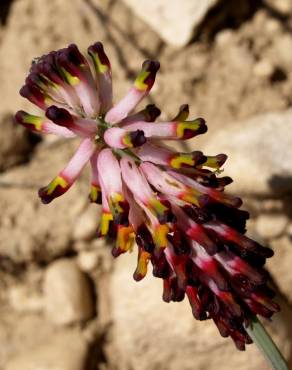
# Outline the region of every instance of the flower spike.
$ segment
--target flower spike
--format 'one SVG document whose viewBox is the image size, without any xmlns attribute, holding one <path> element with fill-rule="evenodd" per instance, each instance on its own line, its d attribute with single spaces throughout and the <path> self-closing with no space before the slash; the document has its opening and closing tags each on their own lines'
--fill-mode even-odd
<svg viewBox="0 0 292 370">
<path fill-rule="evenodd" d="M 242 204 L 241 199 L 227 194 L 224 188 L 233 181 L 227 176 L 221 177 L 217 176 L 228 157 L 223 153 L 209 156 L 197 150 L 187 153 L 181 153 L 166 147 L 163 140 L 187 140 L 208 131 L 203 118 L 189 119 L 189 105 L 181 105 L 178 114 L 169 122 L 155 122 L 161 111 L 153 104 L 135 113 L 134 108 L 148 94 L 154 83 L 159 64 L 155 61 L 145 61 L 140 72 L 125 97 L 113 106 L 112 99 L 112 76 L 110 62 L 101 43 L 97 42 L 87 48 L 91 64 L 74 44 L 42 56 L 32 66 L 20 93 L 44 112 L 38 116 L 19 110 L 15 116 L 16 122 L 36 132 L 82 139 L 79 147 L 67 165 L 48 185 L 39 190 L 39 195 L 43 203 L 49 203 L 67 191 L 78 177 L 87 163 L 91 164 L 91 183 L 89 201 L 102 205 L 98 236 L 113 239 L 112 255 L 116 257 L 133 249 L 136 242 L 138 254 L 136 269 L 133 276 L 137 282 L 144 278 L 151 264 L 153 276 L 162 279 L 164 302 L 181 301 L 187 296 L 193 315 L 197 320 L 212 319 L 221 335 L 232 339 L 239 351 L 252 342 L 248 325 L 254 314 L 269 318 L 280 309 L 273 299 L 273 292 L 268 286 L 268 275 L 263 266 L 274 252 L 244 235 L 249 214 L 240 208 Z"/>
</svg>

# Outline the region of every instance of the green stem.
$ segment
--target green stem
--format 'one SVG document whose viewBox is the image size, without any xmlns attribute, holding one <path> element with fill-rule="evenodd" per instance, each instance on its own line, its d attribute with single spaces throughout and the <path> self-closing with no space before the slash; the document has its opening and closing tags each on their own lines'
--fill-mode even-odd
<svg viewBox="0 0 292 370">
<path fill-rule="evenodd" d="M 260 350 L 266 359 L 271 365 L 273 369 L 278 370 L 289 370 L 288 364 L 272 339 L 261 323 L 255 315 L 251 321 L 250 325 L 245 329 L 248 333 Z"/>
</svg>

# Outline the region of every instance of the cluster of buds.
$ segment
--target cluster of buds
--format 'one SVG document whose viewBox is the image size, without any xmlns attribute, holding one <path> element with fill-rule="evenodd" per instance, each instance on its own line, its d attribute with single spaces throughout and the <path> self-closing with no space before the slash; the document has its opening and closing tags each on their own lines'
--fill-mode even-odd
<svg viewBox="0 0 292 370">
<path fill-rule="evenodd" d="M 102 213 L 98 232 L 100 236 L 115 239 L 112 254 L 116 257 L 132 249 L 135 242 L 138 250 L 138 261 L 134 279 L 138 281 L 145 277 L 150 261 L 154 276 L 163 279 L 163 301 L 182 301 L 187 295 L 195 318 L 199 320 L 212 319 L 223 337 L 230 336 L 241 351 L 251 340 L 245 329 L 254 313 L 269 318 L 278 310 L 277 304 L 272 301 L 273 292 L 267 285 L 268 275 L 263 266 L 267 258 L 272 256 L 273 252 L 244 235 L 248 212 L 239 209 L 242 203 L 240 198 L 225 194 L 224 189 L 232 180 L 228 177 L 219 177 L 220 169 L 228 157 L 223 154 L 208 156 L 199 151 L 180 153 L 164 145 L 165 140 L 186 140 L 208 131 L 203 118 L 188 120 L 188 105 L 182 106 L 174 119 L 166 122 L 154 122 L 161 113 L 153 104 L 133 114 L 135 107 L 149 93 L 160 65 L 157 61 L 145 61 L 139 74 L 130 90 L 117 104 L 113 105 L 112 94 L 111 65 L 100 42 L 87 48 L 91 61 L 86 59 L 75 45 L 44 55 L 34 62 L 20 94 L 44 111 L 44 115 L 36 116 L 19 110 L 16 115 L 17 122 L 35 131 L 71 138 L 77 136 L 82 139 L 79 147 L 66 167 L 47 186 L 39 189 L 39 195 L 44 204 L 68 191 L 89 161 L 93 170 L 89 200 L 102 205 Z"/>
</svg>

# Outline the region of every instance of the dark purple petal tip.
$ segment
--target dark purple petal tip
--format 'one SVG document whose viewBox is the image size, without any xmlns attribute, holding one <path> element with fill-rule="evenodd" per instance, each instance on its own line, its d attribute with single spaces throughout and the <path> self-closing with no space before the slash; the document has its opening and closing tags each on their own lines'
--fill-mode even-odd
<svg viewBox="0 0 292 370">
<path fill-rule="evenodd" d="M 69 126 L 73 123 L 73 119 L 71 115 L 67 110 L 63 108 L 59 108 L 56 106 L 53 105 L 46 109 L 46 117 L 53 121 L 53 122 L 57 124 L 65 127 Z"/>
</svg>

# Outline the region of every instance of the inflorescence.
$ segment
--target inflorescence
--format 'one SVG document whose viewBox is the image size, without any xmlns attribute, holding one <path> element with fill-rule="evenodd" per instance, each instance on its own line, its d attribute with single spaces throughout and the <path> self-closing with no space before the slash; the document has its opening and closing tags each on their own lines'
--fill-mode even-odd
<svg viewBox="0 0 292 370">
<path fill-rule="evenodd" d="M 156 61 L 145 61 L 133 85 L 123 99 L 113 106 L 112 92 L 111 66 L 101 43 L 97 42 L 88 48 L 91 63 L 83 56 L 75 45 L 42 56 L 33 63 L 20 94 L 44 111 L 44 115 L 38 116 L 22 111 L 16 112 L 16 121 L 31 130 L 69 138 L 80 137 L 81 143 L 66 167 L 47 186 L 39 189 L 39 195 L 43 203 L 48 203 L 68 190 L 89 161 L 92 169 L 90 200 L 103 206 L 98 235 L 116 240 L 111 254 L 115 257 L 130 250 L 135 241 L 138 247 L 138 264 L 133 278 L 138 281 L 146 276 L 148 263 L 151 262 L 154 276 L 163 279 L 163 301 L 182 301 L 186 295 L 189 300 L 194 317 L 199 320 L 213 319 L 223 337 L 230 336 L 241 351 L 252 341 L 245 329 L 254 313 L 270 318 L 279 308 L 272 300 L 274 293 L 267 285 L 268 274 L 263 267 L 267 258 L 272 256 L 273 252 L 244 235 L 248 212 L 239 209 L 242 203 L 240 198 L 224 193 L 224 187 L 233 181 L 228 177 L 219 177 L 220 169 L 228 157 L 224 154 L 206 156 L 200 151 L 180 153 L 163 145 L 164 140 L 186 140 L 208 131 L 203 118 L 188 120 L 189 111 L 187 105 L 183 105 L 174 119 L 167 122 L 154 122 L 161 112 L 155 105 L 147 105 L 145 109 L 133 113 L 134 109 L 152 88 L 160 63 Z"/>
</svg>

